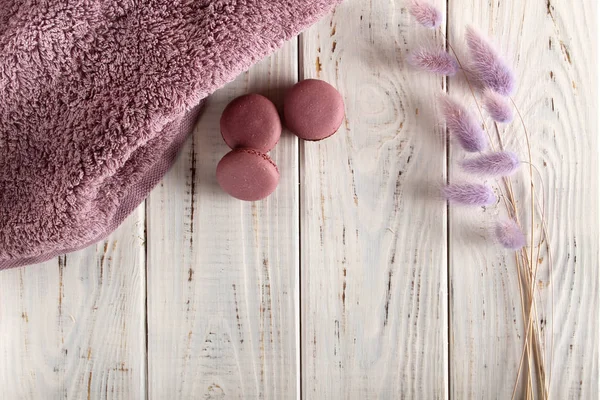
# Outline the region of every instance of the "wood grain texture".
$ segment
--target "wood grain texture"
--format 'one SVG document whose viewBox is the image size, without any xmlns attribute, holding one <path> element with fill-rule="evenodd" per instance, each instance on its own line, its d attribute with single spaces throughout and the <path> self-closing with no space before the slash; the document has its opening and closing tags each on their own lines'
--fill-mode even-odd
<svg viewBox="0 0 600 400">
<path fill-rule="evenodd" d="M 461 74 L 448 80 L 411 70 L 405 62 L 408 51 L 421 43 L 444 45 L 445 25 L 437 32 L 417 27 L 408 14 L 405 1 L 347 0 L 332 14 L 211 97 L 199 123 L 172 170 L 141 207 L 108 239 L 87 249 L 39 265 L 0 272 L 0 399 L 373 399 L 510 399 L 523 345 L 523 326 L 514 255 L 497 247 L 489 230 L 505 212 L 501 206 L 482 209 L 449 208 L 438 196 L 438 184 L 467 178 L 455 165 L 467 156 L 451 144 L 449 154 L 434 95 L 445 92 L 474 105 Z M 600 399 L 600 273 L 600 212 L 599 180 L 597 18 L 595 2 L 558 0 L 508 1 L 454 0 L 434 2 L 447 16 L 449 38 L 462 55 L 464 26 L 470 23 L 494 39 L 516 68 L 519 84 L 515 99 L 532 134 L 533 160 L 541 174 L 552 253 L 542 251 L 538 287 L 539 324 L 543 328 L 553 399 Z M 261 203 L 242 203 L 225 195 L 215 181 L 215 165 L 228 150 L 219 134 L 218 121 L 226 104 L 238 95 L 259 91 L 281 106 L 282 92 L 299 78 L 323 78 L 342 92 L 348 118 L 336 135 L 320 143 L 300 142 L 287 131 L 272 154 L 281 171 L 281 183 L 276 193 Z M 518 123 L 501 128 L 506 147 L 526 159 L 525 141 Z M 527 166 L 513 179 L 523 220 L 529 233 Z M 553 259 L 552 275 L 546 266 Z M 517 398 L 524 398 L 521 383 Z"/>
<path fill-rule="evenodd" d="M 449 1 L 449 21 L 450 40 L 462 47 L 463 25 L 472 24 L 495 41 L 516 67 L 519 84 L 514 100 L 523 114 L 531 136 L 533 162 L 542 174 L 544 191 L 535 177 L 539 190 L 544 193 L 553 264 L 553 273 L 548 269 L 549 253 L 542 251 L 538 279 L 539 323 L 545 336 L 546 361 L 551 371 L 551 399 L 590 399 L 599 397 L 599 347 L 598 324 L 599 296 L 599 227 L 597 109 L 597 55 L 592 45 L 597 39 L 595 6 L 592 1 L 573 2 L 562 0 L 516 2 Z M 454 399 L 511 398 L 524 338 L 514 254 L 497 247 L 487 228 L 504 215 L 503 206 L 476 211 L 452 209 L 450 222 L 451 296 L 451 393 Z M 514 181 L 522 220 L 530 238 L 528 170 L 526 164 Z M 508 148 L 517 152 L 523 160 L 527 160 L 524 133 L 518 122 L 503 128 L 503 136 Z M 460 80 L 449 83 L 449 92 L 468 101 L 469 96 Z M 451 180 L 462 179 L 455 162 L 465 157 L 463 152 L 452 150 Z M 535 231 L 540 232 L 540 215 L 536 216 Z M 517 399 L 525 395 L 521 384 Z"/>
<path fill-rule="evenodd" d="M 106 240 L 88 248 L 38 265 L 3 271 L 0 275 L 0 399 L 140 399 L 145 397 L 145 353 L 144 310 L 145 292 L 144 206 L 142 205 Z"/>
<path fill-rule="evenodd" d="M 445 180 L 446 161 L 444 132 L 431 115 L 434 92 L 443 88 L 444 79 L 417 73 L 406 66 L 407 51 L 422 34 L 412 23 L 403 2 L 354 0 L 342 4 L 331 17 L 325 19 L 301 35 L 303 77 L 324 79 L 340 90 L 345 100 L 347 119 L 336 135 L 322 142 L 301 144 L 301 181 L 302 379 L 303 397 L 307 399 L 348 399 L 447 398 L 447 303 L 446 206 L 437 196 L 436 186 Z M 444 10 L 443 1 L 436 3 Z"/>
<path fill-rule="evenodd" d="M 299 236 L 297 139 L 286 131 L 271 155 L 282 173 L 279 188 L 265 201 L 250 203 L 231 198 L 218 187 L 215 176 L 216 164 L 228 150 L 219 133 L 219 119 L 224 108 L 234 97 L 251 92 L 260 92 L 281 105 L 282 91 L 297 81 L 297 40 L 289 42 L 275 55 L 265 60 L 210 97 L 200 121 L 174 167 L 150 197 L 148 203 L 148 238 L 149 242 L 148 283 L 148 379 L 150 399 L 218 399 L 225 398 L 248 399 L 294 399 L 299 389 L 298 296 Z"/>
</svg>

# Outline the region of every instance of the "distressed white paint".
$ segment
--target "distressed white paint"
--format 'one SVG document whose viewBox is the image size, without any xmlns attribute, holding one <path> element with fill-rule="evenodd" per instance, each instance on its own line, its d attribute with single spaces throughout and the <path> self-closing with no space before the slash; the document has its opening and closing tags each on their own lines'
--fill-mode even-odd
<svg viewBox="0 0 600 400">
<path fill-rule="evenodd" d="M 301 37 L 299 54 L 296 40 L 211 97 L 194 134 L 171 172 L 149 197 L 145 223 L 143 205 L 106 242 L 42 265 L 0 272 L 0 399 L 171 398 L 298 398 L 315 399 L 422 398 L 510 398 L 524 336 L 513 257 L 493 245 L 487 229 L 502 209 L 473 210 L 451 209 L 449 227 L 444 203 L 437 198 L 435 186 L 446 179 L 445 132 L 435 119 L 434 93 L 447 90 L 443 79 L 409 70 L 405 64 L 406 51 L 425 39 L 442 44 L 443 37 L 413 25 L 401 1 L 349 0 Z M 554 265 L 551 287 L 547 269 L 540 270 L 540 313 L 548 339 L 554 333 L 554 348 L 545 352 L 552 370 L 552 399 L 599 397 L 598 152 L 597 55 L 592 44 L 597 41 L 597 20 L 590 0 L 576 7 L 566 0 L 503 2 L 449 0 L 448 33 L 459 48 L 464 24 L 471 23 L 493 37 L 515 62 L 520 84 L 515 98 L 532 133 L 533 157 L 543 176 Z M 297 76 L 322 78 L 339 88 L 346 102 L 347 120 L 338 134 L 320 143 L 300 143 L 287 132 L 273 154 L 283 177 L 278 191 L 264 203 L 248 204 L 226 197 L 215 183 L 214 168 L 227 149 L 218 132 L 219 113 L 232 98 L 247 92 L 261 92 L 281 103 L 281 92 L 296 81 Z M 516 123 L 504 135 L 508 146 L 525 156 L 521 132 Z M 449 80 L 448 92 L 468 101 L 469 96 L 460 77 Z M 462 178 L 454 164 L 465 155 L 451 147 L 450 179 Z M 527 205 L 526 174 L 514 181 L 523 205 Z M 148 281 L 146 290 L 144 222 L 147 226 Z M 550 287 L 554 293 L 554 319 L 550 311 Z M 148 354 L 144 326 L 147 300 Z"/>
<path fill-rule="evenodd" d="M 144 208 L 143 204 L 106 240 L 88 248 L 38 265 L 0 272 L 0 398 L 8 400 L 19 399 L 139 399 L 145 397 L 145 346 L 144 313 L 145 291 Z"/>
<path fill-rule="evenodd" d="M 336 12 L 303 34 L 303 77 L 324 79 L 339 89 L 344 96 L 347 118 L 337 135 L 319 143 L 301 144 L 302 326 L 303 394 L 306 399 L 447 398 L 447 307 L 446 204 L 437 197 L 436 185 L 445 180 L 446 155 L 442 129 L 433 118 L 434 93 L 443 88 L 443 79 L 410 70 L 405 61 L 408 49 L 427 31 L 416 29 L 401 2 L 357 0 L 340 5 Z"/>
<path fill-rule="evenodd" d="M 199 123 L 174 167 L 150 197 L 148 203 L 148 328 L 149 398 L 254 398 L 286 399 L 295 397 L 298 390 L 297 310 L 298 306 L 298 181 L 297 139 L 286 131 L 271 154 L 280 169 L 281 181 L 275 193 L 266 200 L 254 203 L 243 202 L 230 197 L 219 188 L 214 174 L 218 161 L 229 150 L 219 133 L 219 119 L 224 108 L 234 97 L 251 92 L 260 92 L 281 105 L 282 91 L 297 81 L 297 41 L 290 41 L 280 51 L 211 96 Z"/>
<path fill-rule="evenodd" d="M 471 23 L 492 38 L 516 67 L 519 84 L 515 99 L 531 134 L 533 162 L 543 177 L 547 219 L 554 266 L 551 286 L 547 253 L 542 251 L 539 277 L 539 319 L 546 336 L 546 360 L 551 371 L 551 399 L 599 398 L 599 345 L 598 322 L 599 299 L 598 208 L 598 139 L 596 82 L 598 71 L 596 54 L 591 44 L 597 40 L 597 22 L 592 1 L 574 2 L 564 0 L 514 2 L 450 1 L 449 5 L 449 32 L 452 41 L 461 47 L 464 25 Z M 523 326 L 514 255 L 495 246 L 486 228 L 505 214 L 500 206 L 474 212 L 456 209 L 451 214 L 450 248 L 451 270 L 451 397 L 456 398 L 511 398 L 523 343 Z M 514 181 L 522 220 L 530 238 L 528 169 L 525 165 Z M 516 122 L 502 130 L 506 146 L 528 160 L 522 127 Z M 454 164 L 465 155 L 453 148 L 452 155 L 451 179 L 458 180 L 461 176 Z M 459 81 L 450 80 L 449 93 L 470 99 Z M 551 288 L 554 292 L 554 310 L 552 319 Z M 516 398 L 525 396 L 522 384 Z M 535 232 L 540 231 L 538 214 Z"/>
</svg>

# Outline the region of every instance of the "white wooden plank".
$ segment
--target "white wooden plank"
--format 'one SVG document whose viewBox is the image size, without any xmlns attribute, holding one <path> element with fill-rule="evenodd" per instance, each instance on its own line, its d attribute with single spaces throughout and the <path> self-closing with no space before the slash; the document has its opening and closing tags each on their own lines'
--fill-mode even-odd
<svg viewBox="0 0 600 400">
<path fill-rule="evenodd" d="M 599 398 L 599 358 L 598 315 L 599 299 L 598 188 L 597 61 L 595 50 L 597 17 L 592 1 L 574 2 L 563 0 L 513 2 L 449 1 L 449 29 L 451 40 L 461 48 L 465 24 L 473 24 L 495 40 L 516 66 L 519 84 L 515 98 L 531 134 L 533 161 L 541 173 L 545 187 L 546 211 L 554 267 L 551 285 L 547 253 L 543 251 L 537 285 L 539 292 L 539 321 L 545 333 L 547 367 L 551 369 L 551 399 Z M 453 398 L 511 398 L 524 338 L 520 298 L 513 254 L 496 246 L 487 230 L 498 217 L 505 214 L 501 206 L 480 210 L 453 209 L 451 213 L 451 367 L 451 394 Z M 524 165 L 522 173 L 514 180 L 522 218 L 529 233 L 531 225 L 529 218 L 528 167 Z M 519 122 L 514 122 L 503 134 L 508 148 L 517 152 L 523 160 L 528 160 L 524 137 Z M 450 93 L 469 100 L 469 95 L 458 81 L 450 81 Z M 459 151 L 452 152 L 451 180 L 461 179 L 454 163 L 465 156 Z M 516 398 L 524 398 L 525 385 L 520 385 Z M 535 232 L 540 231 L 538 214 Z M 554 293 L 553 313 L 551 289 Z"/>
<path fill-rule="evenodd" d="M 322 142 L 301 144 L 301 255 L 302 375 L 303 397 L 307 399 L 447 398 L 447 302 L 446 207 L 436 196 L 436 185 L 445 180 L 446 154 L 442 128 L 432 118 L 431 105 L 435 91 L 443 90 L 443 79 L 418 73 L 407 67 L 405 60 L 408 49 L 430 31 L 418 30 L 410 19 L 403 2 L 356 0 L 342 3 L 335 13 L 302 35 L 303 77 L 324 79 L 339 89 L 345 98 L 347 119 L 336 135 Z M 444 10 L 444 1 L 437 1 L 438 6 Z"/>
<path fill-rule="evenodd" d="M 219 133 L 219 118 L 226 104 L 237 96 L 258 91 L 280 104 L 282 91 L 297 81 L 297 40 L 293 40 L 273 56 L 268 58 L 210 97 L 192 138 L 186 145 L 175 166 L 149 197 L 148 226 L 149 252 L 148 259 L 149 399 L 241 398 L 252 399 L 262 398 L 281 399 L 295 398 L 298 390 L 298 256 L 298 176 L 297 139 L 286 131 L 271 155 L 280 168 L 281 180 L 277 191 L 263 202 L 249 203 L 230 198 L 218 187 L 215 176 L 216 164 L 228 150 Z"/>
<path fill-rule="evenodd" d="M 84 250 L 66 255 L 42 264 L 15 269 L 0 271 L 0 399 L 140 399 L 145 397 L 145 329 L 144 325 L 145 291 L 144 206 L 142 205 L 106 240 Z"/>
</svg>

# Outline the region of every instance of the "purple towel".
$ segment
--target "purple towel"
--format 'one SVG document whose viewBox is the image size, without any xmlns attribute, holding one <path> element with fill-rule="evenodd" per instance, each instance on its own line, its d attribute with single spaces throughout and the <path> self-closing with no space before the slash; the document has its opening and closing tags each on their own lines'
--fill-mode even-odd
<svg viewBox="0 0 600 400">
<path fill-rule="evenodd" d="M 277 48 L 334 6 L 338 0 L 0 0 L 0 270 L 43 261 L 62 253 L 77 250 L 104 238 L 140 203 L 168 169 L 193 126 L 204 98 Z"/>
</svg>

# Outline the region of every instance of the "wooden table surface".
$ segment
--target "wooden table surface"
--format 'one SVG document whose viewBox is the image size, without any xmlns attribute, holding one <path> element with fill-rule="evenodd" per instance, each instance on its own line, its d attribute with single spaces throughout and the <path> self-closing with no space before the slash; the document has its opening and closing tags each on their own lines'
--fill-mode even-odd
<svg viewBox="0 0 600 400">
<path fill-rule="evenodd" d="M 506 399 L 511 397 L 524 339 L 514 255 L 499 248 L 489 234 L 491 223 L 504 213 L 501 206 L 473 209 L 449 208 L 438 196 L 437 185 L 460 176 L 455 163 L 465 155 L 445 142 L 445 127 L 437 121 L 436 93 L 446 92 L 472 102 L 459 77 L 448 80 L 414 71 L 405 64 L 408 51 L 424 41 L 444 45 L 443 30 L 458 49 L 463 47 L 464 26 L 469 23 L 491 36 L 516 67 L 519 83 L 515 99 L 531 132 L 533 159 L 542 177 L 554 268 L 550 272 L 544 251 L 538 281 L 538 302 L 554 399 L 597 399 L 599 395 L 599 253 L 597 19 L 596 1 L 542 0 L 514 1 L 436 0 L 448 22 L 436 33 L 415 26 L 401 0 L 348 0 L 329 16 L 214 95 L 174 167 L 140 207 L 107 240 L 81 251 L 35 266 L 0 272 L 0 399 L 375 399 Z M 246 203 L 227 197 L 215 183 L 215 165 L 227 151 L 217 128 L 221 111 L 232 98 L 248 92 L 264 93 L 280 105 L 283 91 L 301 78 L 322 78 L 337 87 L 345 98 L 347 117 L 338 134 L 320 143 L 300 142 L 287 131 L 272 154 L 281 171 L 281 185 L 267 201 Z M 526 147 L 518 123 L 503 130 L 508 145 L 526 159 Z M 528 204 L 527 173 L 516 179 L 517 197 Z"/>
</svg>

